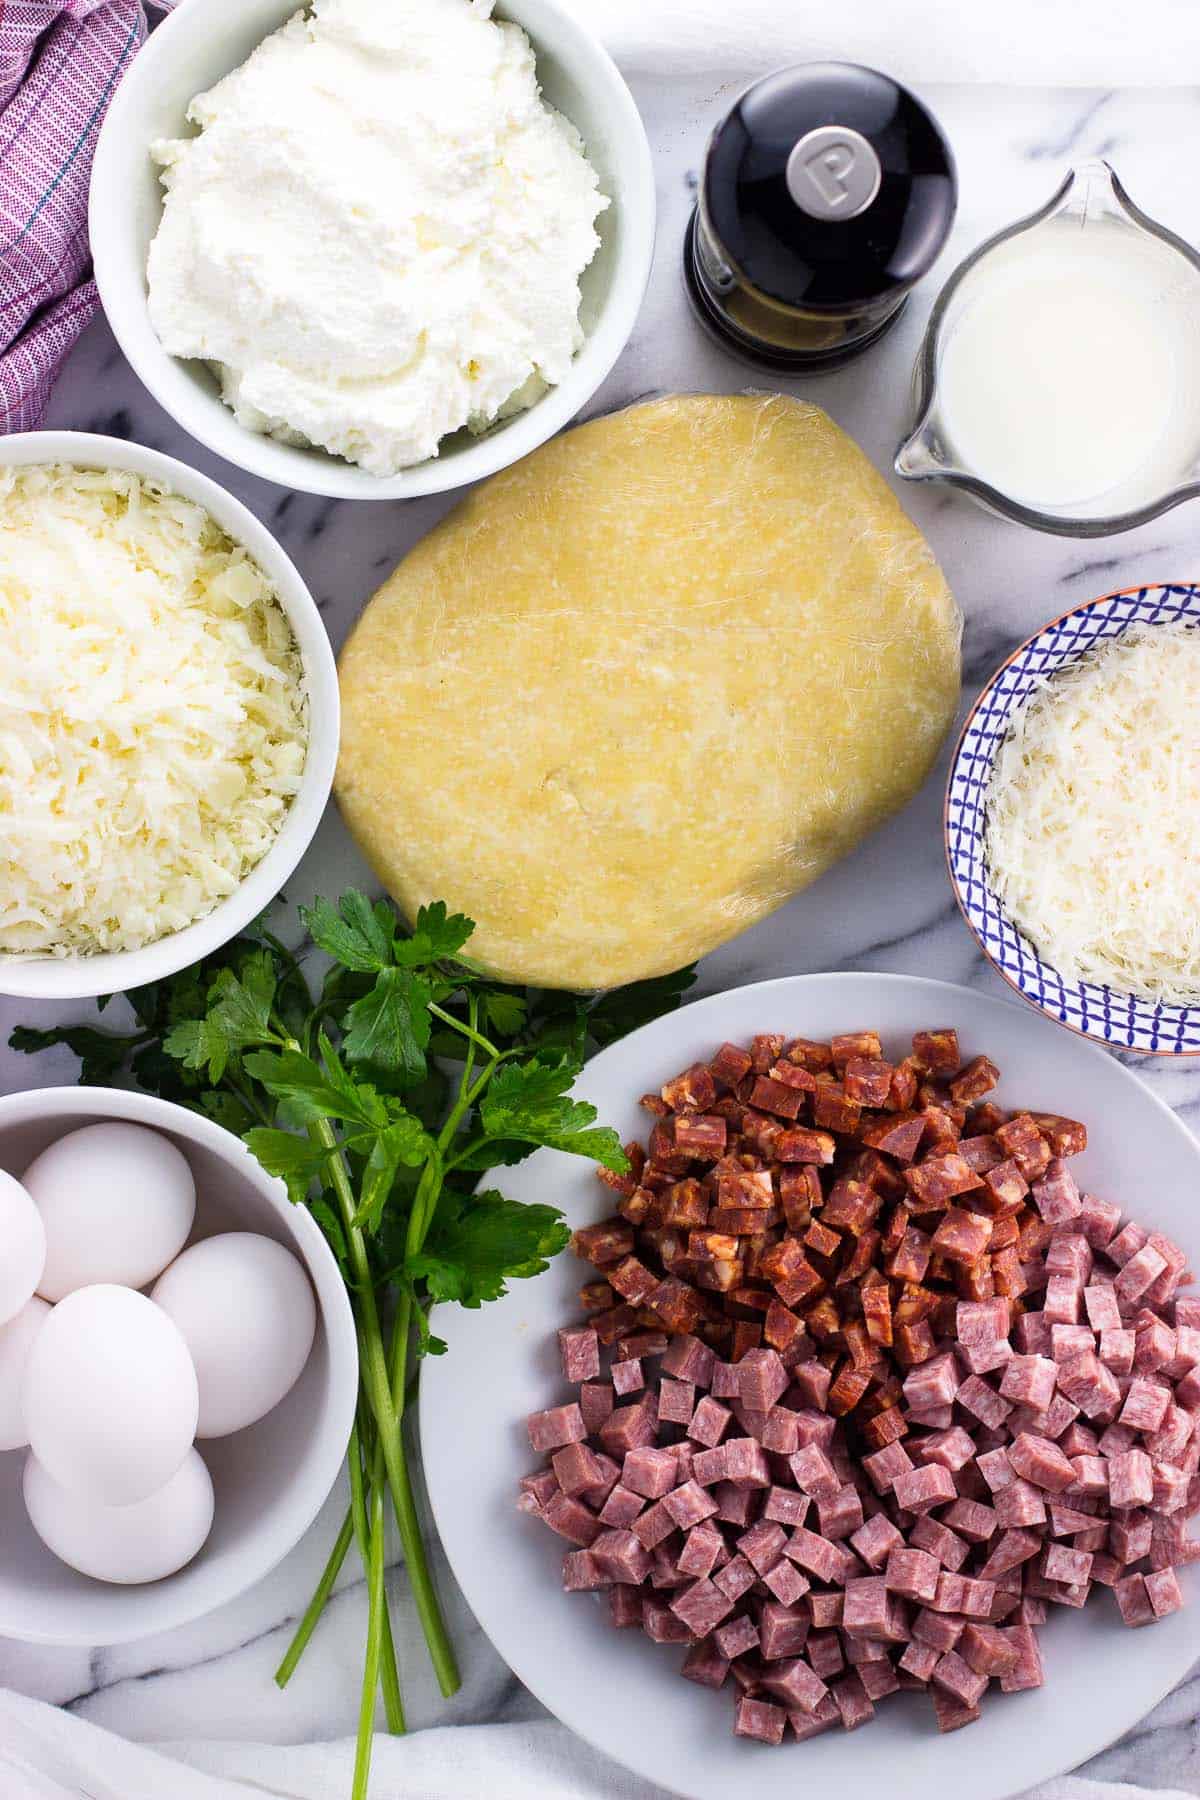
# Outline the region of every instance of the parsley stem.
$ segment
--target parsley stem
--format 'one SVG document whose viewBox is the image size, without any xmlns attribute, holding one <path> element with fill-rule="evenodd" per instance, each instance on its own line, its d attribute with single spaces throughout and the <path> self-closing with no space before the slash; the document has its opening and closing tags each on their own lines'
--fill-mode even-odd
<svg viewBox="0 0 1200 1800">
<path fill-rule="evenodd" d="M 475 1029 L 475 1019 L 477 1012 L 477 1002 L 473 994 L 470 999 L 472 1020 L 471 1024 L 464 1024 L 431 1000 L 428 1005 L 428 1011 L 452 1029 L 465 1037 L 475 1046 L 482 1050 L 489 1059 L 494 1061 L 500 1054 L 496 1046 Z"/>
<path fill-rule="evenodd" d="M 373 1743 L 373 1728 L 383 1642 L 383 1619 L 385 1612 L 383 1498 L 381 1489 L 377 1488 L 372 1495 L 372 1515 L 369 1540 L 368 1579 L 368 1624 L 362 1683 L 352 1794 L 352 1800 L 366 1800 Z"/>
<path fill-rule="evenodd" d="M 281 1689 L 286 1686 L 298 1665 L 331 1594 L 354 1534 L 351 1512 L 347 1510 L 342 1525 L 313 1595 L 274 1677 L 275 1682 Z"/>
<path fill-rule="evenodd" d="M 363 1435 L 357 1422 L 352 1430 L 348 1454 L 348 1467 L 351 1492 L 351 1516 L 361 1559 L 369 1581 L 370 1574 L 375 1498 L 380 1494 L 383 1477 L 382 1451 L 377 1438 L 371 1454 L 369 1479 L 372 1520 L 368 1521 L 368 1492 L 363 1470 Z M 405 1734 L 406 1724 L 388 1608 L 385 1601 L 382 1621 L 381 1682 L 389 1730 L 393 1735 Z"/>
<path fill-rule="evenodd" d="M 461 1679 L 428 1565 L 401 1436 L 399 1414 L 393 1401 L 390 1374 L 385 1356 L 376 1295 L 365 1239 L 361 1228 L 355 1225 L 356 1201 L 347 1166 L 331 1122 L 323 1118 L 309 1126 L 309 1136 L 332 1153 L 329 1164 L 330 1179 L 339 1202 L 360 1312 L 360 1377 L 375 1422 L 413 1596 L 442 1694 L 448 1697 L 459 1689 Z"/>
</svg>

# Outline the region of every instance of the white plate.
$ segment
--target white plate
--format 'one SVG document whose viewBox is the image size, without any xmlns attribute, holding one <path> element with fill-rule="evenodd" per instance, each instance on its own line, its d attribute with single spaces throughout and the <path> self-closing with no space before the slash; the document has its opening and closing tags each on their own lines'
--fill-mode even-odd
<svg viewBox="0 0 1200 1800">
<path fill-rule="evenodd" d="M 1187 1672 L 1197 1652 L 1197 1616 L 1189 1610 L 1135 1633 L 1122 1626 L 1111 1594 L 1097 1595 L 1082 1612 L 1059 1608 L 1039 1634 L 1047 1670 L 1044 1688 L 1012 1696 L 989 1692 L 978 1724 L 939 1738 L 927 1696 L 901 1693 L 883 1702 L 868 1728 L 770 1749 L 732 1736 L 733 1699 L 679 1679 L 682 1651 L 608 1625 L 604 1597 L 560 1592 L 561 1539 L 514 1507 L 518 1479 L 540 1461 L 529 1452 L 524 1415 L 568 1397 L 557 1363 L 556 1328 L 576 1318 L 583 1267 L 567 1252 L 541 1278 L 514 1283 L 508 1299 L 474 1312 L 444 1305 L 435 1322 L 450 1354 L 427 1362 L 422 1373 L 421 1427 L 426 1478 L 438 1526 L 454 1573 L 483 1629 L 518 1677 L 568 1726 L 620 1763 L 690 1800 L 727 1800 L 754 1792 L 756 1800 L 794 1800 L 799 1781 L 842 1796 L 918 1800 L 952 1792 L 970 1800 L 999 1800 L 1074 1767 L 1131 1727 Z M 1200 1148 L 1179 1120 L 1137 1078 L 1099 1049 L 1060 1030 L 1024 1007 L 942 983 L 903 976 L 850 973 L 785 978 L 717 995 L 655 1022 L 594 1058 L 576 1088 L 624 1138 L 644 1137 L 649 1121 L 637 1098 L 720 1045 L 772 1029 L 826 1040 L 832 1033 L 874 1027 L 898 1054 L 915 1028 L 956 1026 L 965 1056 L 986 1052 L 1003 1071 L 998 1103 L 1061 1113 L 1087 1123 L 1090 1148 L 1072 1164 L 1083 1184 L 1176 1238 L 1200 1267 Z M 575 1227 L 612 1212 L 589 1165 L 542 1150 L 527 1163 L 495 1178 L 515 1198 L 555 1202 Z M 1195 1571 L 1184 1571 L 1184 1586 L 1196 1602 Z"/>
</svg>

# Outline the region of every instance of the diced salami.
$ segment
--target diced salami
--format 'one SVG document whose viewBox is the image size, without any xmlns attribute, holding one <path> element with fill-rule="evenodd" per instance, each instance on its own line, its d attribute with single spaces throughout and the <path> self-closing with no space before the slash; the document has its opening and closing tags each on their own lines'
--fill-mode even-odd
<svg viewBox="0 0 1200 1800">
<path fill-rule="evenodd" d="M 1008 1449 L 1009 1460 L 1016 1474 L 1032 1486 L 1056 1493 L 1061 1492 L 1074 1481 L 1074 1472 L 1068 1459 L 1054 1442 L 1036 1434 L 1022 1432 Z"/>
</svg>

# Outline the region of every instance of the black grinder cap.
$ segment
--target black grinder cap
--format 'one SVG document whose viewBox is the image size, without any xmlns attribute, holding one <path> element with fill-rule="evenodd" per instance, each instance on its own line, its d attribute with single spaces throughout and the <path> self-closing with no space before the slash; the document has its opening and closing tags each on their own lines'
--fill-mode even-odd
<svg viewBox="0 0 1200 1800">
<path fill-rule="evenodd" d="M 768 316 L 782 312 L 826 321 L 824 350 L 811 360 L 841 360 L 878 336 L 941 250 L 955 217 L 956 183 L 951 151 L 934 119 L 911 93 L 882 73 L 850 63 L 807 63 L 778 71 L 749 87 L 714 133 L 708 150 L 697 220 L 689 234 L 689 282 L 708 320 L 753 353 L 754 325 L 744 301 L 765 302 L 763 340 L 777 336 Z M 743 291 L 741 304 L 729 308 L 721 299 L 735 286 Z M 805 361 L 800 339 L 792 351 Z"/>
</svg>

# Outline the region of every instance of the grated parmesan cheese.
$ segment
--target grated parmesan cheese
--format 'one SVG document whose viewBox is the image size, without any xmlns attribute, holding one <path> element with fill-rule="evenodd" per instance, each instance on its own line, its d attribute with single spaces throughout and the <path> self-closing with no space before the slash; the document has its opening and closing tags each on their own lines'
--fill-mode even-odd
<svg viewBox="0 0 1200 1800">
<path fill-rule="evenodd" d="M 1200 1001 L 1200 629 L 1172 624 L 1132 630 L 1047 679 L 1020 709 L 995 760 L 986 803 L 985 850 L 993 890 L 1012 921 L 1059 973 L 1152 1000 L 1185 1003 Z"/>
<path fill-rule="evenodd" d="M 263 571 L 198 505 L 131 473 L 58 466 L 0 467 L 0 952 L 63 955 L 134 949 L 193 923 L 233 892 L 274 842 L 300 784 L 306 754 L 307 708 L 301 659 L 285 615 Z"/>
</svg>

